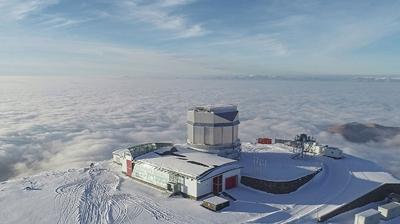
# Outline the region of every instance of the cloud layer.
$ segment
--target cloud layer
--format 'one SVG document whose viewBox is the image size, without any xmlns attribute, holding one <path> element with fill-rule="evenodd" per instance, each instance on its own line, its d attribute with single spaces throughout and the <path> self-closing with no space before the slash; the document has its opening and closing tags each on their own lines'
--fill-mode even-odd
<svg viewBox="0 0 400 224">
<path fill-rule="evenodd" d="M 86 165 L 93 161 L 99 161 L 111 158 L 111 152 L 117 148 L 148 141 L 162 141 L 185 142 L 185 117 L 186 109 L 195 104 L 234 103 L 239 105 L 241 121 L 240 130 L 240 138 L 244 141 L 254 141 L 257 137 L 264 136 L 291 138 L 300 132 L 311 133 L 322 142 L 341 147 L 347 152 L 373 160 L 400 176 L 397 168 L 400 164 L 399 148 L 400 136 L 381 144 L 376 143 L 360 144 L 348 143 L 341 137 L 324 131 L 329 125 L 355 121 L 367 123 L 372 122 L 392 126 L 400 126 L 400 104 L 396 97 L 400 92 L 397 83 L 371 83 L 351 81 L 313 81 L 247 80 L 172 80 L 94 77 L 79 78 L 56 77 L 0 77 L 0 176 L 0 181 L 19 175 L 27 175 L 44 170 L 69 168 Z"/>
</svg>

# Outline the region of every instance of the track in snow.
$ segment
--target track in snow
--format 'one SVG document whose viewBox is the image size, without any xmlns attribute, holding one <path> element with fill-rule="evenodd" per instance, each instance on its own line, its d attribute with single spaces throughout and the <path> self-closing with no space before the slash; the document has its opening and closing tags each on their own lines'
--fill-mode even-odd
<svg viewBox="0 0 400 224">
<path fill-rule="evenodd" d="M 173 215 L 171 211 L 162 208 L 150 199 L 141 195 L 135 195 L 119 193 L 116 189 L 119 184 L 119 177 L 104 169 L 92 168 L 83 173 L 81 179 L 70 179 L 66 178 L 67 183 L 61 186 L 56 189 L 55 206 L 58 212 L 58 216 L 57 223 L 117 223 L 134 223 L 136 218 L 140 216 L 144 211 L 157 220 L 164 223 L 179 223 L 180 218 Z"/>
</svg>

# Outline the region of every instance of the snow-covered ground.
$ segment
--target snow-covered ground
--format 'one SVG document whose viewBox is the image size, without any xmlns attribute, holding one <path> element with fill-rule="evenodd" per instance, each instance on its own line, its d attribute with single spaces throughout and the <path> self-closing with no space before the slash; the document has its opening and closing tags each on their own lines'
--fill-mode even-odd
<svg viewBox="0 0 400 224">
<path fill-rule="evenodd" d="M 290 159 L 289 148 L 278 144 L 267 146 L 254 146 L 250 144 L 243 144 L 244 156 L 244 161 L 243 163 L 246 167 L 246 155 L 259 161 L 266 160 L 260 164 L 267 164 L 267 168 L 273 168 L 274 175 L 285 176 L 290 176 L 296 173 L 300 176 L 308 173 L 307 172 L 301 173 L 302 169 L 298 168 L 300 163 L 304 167 L 318 167 L 312 165 L 321 164 L 323 169 L 315 178 L 298 190 L 289 194 L 283 195 L 266 194 L 252 190 L 248 188 L 238 188 L 231 190 L 231 194 L 235 197 L 245 200 L 249 200 L 255 203 L 264 204 L 278 208 L 284 208 L 278 213 L 264 214 L 254 221 L 263 223 L 284 222 L 282 223 L 298 222 L 302 223 L 309 222 L 362 195 L 381 185 L 383 183 L 399 183 L 400 181 L 385 171 L 379 166 L 372 162 L 345 154 L 345 158 L 338 160 L 322 156 L 308 157 L 302 160 L 296 159 L 297 160 Z M 244 173 L 257 171 L 259 168 L 255 167 L 254 169 L 248 169 L 244 168 Z M 269 174 L 273 172 L 266 172 L 265 177 L 270 178 Z"/>
<path fill-rule="evenodd" d="M 339 215 L 329 220 L 332 223 L 349 224 L 353 224 L 354 222 L 354 217 L 357 213 L 365 211 L 372 208 L 373 209 L 377 209 L 379 205 L 381 205 L 386 203 L 388 202 L 381 202 L 377 203 L 371 203 L 364 206 L 347 212 Z M 400 217 L 398 217 L 391 220 L 385 221 L 387 222 L 381 221 L 381 223 L 390 224 L 399 224 L 400 222 Z"/>
<path fill-rule="evenodd" d="M 78 169 L 73 169 L 63 172 L 48 172 L 26 178 L 4 182 L 0 183 L 0 223 L 214 223 L 229 222 L 233 223 L 244 222 L 253 215 L 245 212 L 232 212 L 214 213 L 200 206 L 201 202 L 179 197 L 169 198 L 169 194 L 123 176 L 111 161 L 107 161 L 92 168 Z"/>
<path fill-rule="evenodd" d="M 281 144 L 274 144 L 268 145 L 245 143 L 242 146 L 242 152 L 240 162 L 243 166 L 242 175 L 248 176 L 260 179 L 274 181 L 290 181 L 310 174 L 322 167 L 322 162 L 317 158 L 308 156 L 301 159 L 292 159 L 293 154 L 290 151 L 289 147 Z"/>
<path fill-rule="evenodd" d="M 317 157 L 313 159 L 323 164 L 323 171 L 305 185 L 295 192 L 284 195 L 273 195 L 242 186 L 227 191 L 237 201 L 232 201 L 230 206 L 217 213 L 208 210 L 200 206 L 201 202 L 179 197 L 171 197 L 164 192 L 124 176 L 120 172 L 118 167 L 110 161 L 106 161 L 96 164 L 93 168 L 71 169 L 66 171 L 48 172 L 25 178 L 6 181 L 0 183 L 0 223 L 7 223 L 246 223 L 314 223 L 315 218 L 375 188 L 384 182 L 400 182 L 374 163 L 347 155 L 345 159 L 337 160 L 325 157 Z M 351 223 L 353 218 L 352 213 L 329 220 L 333 223 Z M 259 149 L 244 147 L 245 153 L 267 154 Z M 273 154 L 278 149 L 273 149 Z M 288 162 L 282 159 L 282 163 Z"/>
</svg>

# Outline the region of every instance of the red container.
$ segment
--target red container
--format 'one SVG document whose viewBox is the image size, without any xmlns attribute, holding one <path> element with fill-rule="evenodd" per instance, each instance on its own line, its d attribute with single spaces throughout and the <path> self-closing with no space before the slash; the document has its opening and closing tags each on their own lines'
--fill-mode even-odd
<svg viewBox="0 0 400 224">
<path fill-rule="evenodd" d="M 272 144 L 272 139 L 268 138 L 258 138 L 257 142 L 260 144 Z"/>
</svg>

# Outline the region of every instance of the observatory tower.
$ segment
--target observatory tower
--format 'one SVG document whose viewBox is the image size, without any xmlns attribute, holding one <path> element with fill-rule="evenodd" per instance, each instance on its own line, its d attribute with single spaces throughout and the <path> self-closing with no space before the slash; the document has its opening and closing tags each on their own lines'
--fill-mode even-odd
<svg viewBox="0 0 400 224">
<path fill-rule="evenodd" d="M 189 109 L 187 113 L 187 142 L 190 147 L 196 150 L 209 153 L 217 154 L 221 156 L 235 159 L 239 159 L 241 148 L 240 140 L 238 137 L 239 117 L 239 113 L 236 105 L 223 105 L 219 106 L 197 106 Z"/>
</svg>

